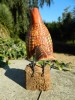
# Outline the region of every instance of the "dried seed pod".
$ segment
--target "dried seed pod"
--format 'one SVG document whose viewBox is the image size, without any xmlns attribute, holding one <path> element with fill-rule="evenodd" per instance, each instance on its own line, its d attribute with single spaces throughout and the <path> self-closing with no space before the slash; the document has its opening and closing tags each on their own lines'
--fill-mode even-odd
<svg viewBox="0 0 75 100">
<path fill-rule="evenodd" d="M 31 9 L 31 22 L 32 20 L 31 24 L 30 29 L 27 35 L 27 39 L 26 37 L 27 41 L 26 39 L 27 53 L 29 58 L 34 55 L 35 55 L 36 60 L 41 60 L 54 59 L 53 54 L 53 47 L 52 40 L 50 34 L 48 30 L 44 24 L 40 15 L 38 8 L 35 8 Z"/>
</svg>

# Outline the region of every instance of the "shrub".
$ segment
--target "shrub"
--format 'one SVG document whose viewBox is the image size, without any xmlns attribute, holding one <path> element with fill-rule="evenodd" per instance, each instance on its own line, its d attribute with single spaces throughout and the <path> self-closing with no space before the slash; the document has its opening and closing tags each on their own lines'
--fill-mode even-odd
<svg viewBox="0 0 75 100">
<path fill-rule="evenodd" d="M 25 42 L 21 41 L 23 40 L 18 39 L 16 40 L 15 38 L 15 40 L 12 38 L 8 40 L 4 39 L 4 41 L 1 37 L 0 39 L 0 55 L 2 55 L 5 59 L 5 57 L 9 59 L 13 59 L 24 58 L 26 57 L 26 47 Z"/>
<path fill-rule="evenodd" d="M 0 4 L 0 22 L 3 26 L 4 24 L 4 28 L 5 27 L 9 30 L 10 34 L 13 30 L 13 17 L 9 9 L 9 7 L 4 4 Z"/>
</svg>

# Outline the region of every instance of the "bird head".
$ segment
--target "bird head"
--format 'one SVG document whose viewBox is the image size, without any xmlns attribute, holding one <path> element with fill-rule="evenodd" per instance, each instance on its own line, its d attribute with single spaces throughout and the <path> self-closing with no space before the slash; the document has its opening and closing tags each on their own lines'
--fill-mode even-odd
<svg viewBox="0 0 75 100">
<path fill-rule="evenodd" d="M 40 15 L 40 13 L 38 9 L 38 8 L 35 7 L 35 8 L 30 9 L 31 17 L 32 23 L 34 24 L 39 23 L 43 20 L 42 19 Z"/>
</svg>

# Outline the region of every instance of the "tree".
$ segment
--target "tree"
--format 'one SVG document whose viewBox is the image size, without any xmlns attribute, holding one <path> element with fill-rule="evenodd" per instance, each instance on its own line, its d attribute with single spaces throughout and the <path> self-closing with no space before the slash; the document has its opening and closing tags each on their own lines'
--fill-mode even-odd
<svg viewBox="0 0 75 100">
<path fill-rule="evenodd" d="M 38 6 L 44 7 L 42 6 L 46 3 L 49 7 L 50 5 L 53 0 L 28 0 L 29 4 L 29 7 L 40 7 Z"/>
<path fill-rule="evenodd" d="M 72 36 L 73 44 L 75 44 L 75 8 L 74 6 L 72 13 L 73 16 L 72 21 L 70 26 L 71 30 L 71 32 L 74 34 Z"/>
<path fill-rule="evenodd" d="M 2 2 L 6 4 L 9 8 L 12 14 L 14 19 L 13 18 L 14 22 L 14 31 L 16 34 L 25 33 L 26 29 L 27 30 L 28 23 L 27 14 L 27 10 L 26 12 L 27 8 L 25 0 L 20 0 L 22 1 L 18 0 L 14 1 L 16 0 L 2 0 Z"/>
<path fill-rule="evenodd" d="M 60 42 L 60 40 L 65 42 L 66 41 L 73 40 L 73 44 L 74 44 L 75 36 L 75 9 L 73 9 L 73 12 L 69 11 L 68 12 L 69 7 L 67 7 L 62 14 L 62 17 L 58 17 L 58 22 L 46 23 L 45 23 L 48 28 L 48 29 L 51 33 L 53 40 L 59 40 Z"/>
<path fill-rule="evenodd" d="M 62 20 L 60 16 L 59 15 L 58 19 L 59 24 Z"/>
<path fill-rule="evenodd" d="M 13 20 L 12 15 L 8 7 L 4 4 L 0 4 L 0 37 L 4 38 L 8 38 L 10 33 L 12 33 L 13 29 Z"/>
<path fill-rule="evenodd" d="M 6 4 L 9 8 L 12 14 L 14 22 L 14 33 L 20 35 L 22 35 L 24 37 L 23 33 L 24 35 L 26 31 L 27 32 L 29 24 L 29 18 L 28 20 L 29 12 L 29 8 L 32 7 L 38 7 L 41 6 L 42 8 L 45 3 L 48 5 L 50 5 L 50 4 L 52 0 L 0 0 L 0 3 L 2 3 Z"/>
<path fill-rule="evenodd" d="M 50 6 L 52 0 L 29 0 L 29 6 L 32 7 L 39 7 L 40 5 L 42 8 L 45 3 L 49 6 Z"/>
<path fill-rule="evenodd" d="M 63 13 L 62 14 L 62 30 L 64 35 L 63 39 L 64 37 L 64 41 L 67 40 L 71 39 L 72 33 L 70 30 L 71 25 L 70 27 L 70 25 L 72 21 L 72 15 L 71 11 L 68 11 L 70 7 L 66 7 L 68 8 L 65 8 Z"/>
</svg>

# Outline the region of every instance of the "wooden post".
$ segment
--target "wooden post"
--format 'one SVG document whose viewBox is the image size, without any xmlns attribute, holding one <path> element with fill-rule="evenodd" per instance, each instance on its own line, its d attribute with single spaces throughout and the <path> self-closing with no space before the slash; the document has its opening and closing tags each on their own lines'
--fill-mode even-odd
<svg viewBox="0 0 75 100">
<path fill-rule="evenodd" d="M 34 68 L 34 73 L 33 75 L 33 71 L 31 67 L 29 66 L 31 65 L 27 65 L 25 69 L 25 78 L 26 76 L 25 80 L 26 86 L 25 86 L 27 90 L 38 90 L 42 91 L 43 90 L 44 91 L 49 90 L 51 86 L 50 73 L 50 66 L 47 65 L 46 67 L 45 65 L 44 74 L 42 74 L 42 68 L 41 67 L 36 65 Z"/>
</svg>

